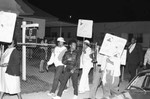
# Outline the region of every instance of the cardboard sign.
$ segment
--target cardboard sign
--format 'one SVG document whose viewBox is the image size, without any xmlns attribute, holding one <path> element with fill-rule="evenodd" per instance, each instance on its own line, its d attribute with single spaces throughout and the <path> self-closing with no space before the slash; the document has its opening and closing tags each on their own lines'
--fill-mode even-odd
<svg viewBox="0 0 150 99">
<path fill-rule="evenodd" d="M 108 33 L 106 33 L 106 34 L 103 41 L 100 51 L 100 53 L 108 56 L 112 56 L 118 58 L 120 58 L 122 54 L 124 48 L 126 44 L 127 40 L 123 38 L 115 36 L 116 35 L 112 35 Z"/>
<path fill-rule="evenodd" d="M 92 38 L 92 34 L 93 22 L 92 20 L 87 20 L 79 19 L 78 23 L 77 32 L 77 36 L 82 37 L 88 38 Z"/>
<path fill-rule="evenodd" d="M 12 41 L 13 36 L 14 34 L 15 24 L 16 22 L 17 14 L 8 12 L 5 12 L 1 11 L 0 14 L 0 41 L 3 42 L 11 43 Z"/>
</svg>

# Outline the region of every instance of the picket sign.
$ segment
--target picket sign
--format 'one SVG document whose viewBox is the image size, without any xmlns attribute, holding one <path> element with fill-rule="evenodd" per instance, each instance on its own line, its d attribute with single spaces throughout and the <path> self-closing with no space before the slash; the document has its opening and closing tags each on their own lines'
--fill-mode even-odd
<svg viewBox="0 0 150 99">
<path fill-rule="evenodd" d="M 17 15 L 18 14 L 14 13 L 8 12 L 0 11 L 0 41 L 2 42 L 11 43 L 13 38 L 15 26 Z"/>
<path fill-rule="evenodd" d="M 92 34 L 93 24 L 93 20 L 89 20 L 79 19 L 78 21 L 77 32 L 77 36 L 87 38 L 92 38 Z"/>
</svg>

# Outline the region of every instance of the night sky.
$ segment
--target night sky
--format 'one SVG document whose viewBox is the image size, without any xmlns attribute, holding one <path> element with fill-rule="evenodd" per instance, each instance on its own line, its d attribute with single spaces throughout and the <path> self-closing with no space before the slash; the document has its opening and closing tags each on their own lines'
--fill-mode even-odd
<svg viewBox="0 0 150 99">
<path fill-rule="evenodd" d="M 150 0 L 84 0 L 76 1 L 78 0 L 24 0 L 37 7 L 57 17 L 61 20 L 63 21 L 67 21 L 77 23 L 78 21 L 78 19 L 87 19 L 92 20 L 95 22 L 111 22 L 130 21 L 150 21 Z"/>
</svg>

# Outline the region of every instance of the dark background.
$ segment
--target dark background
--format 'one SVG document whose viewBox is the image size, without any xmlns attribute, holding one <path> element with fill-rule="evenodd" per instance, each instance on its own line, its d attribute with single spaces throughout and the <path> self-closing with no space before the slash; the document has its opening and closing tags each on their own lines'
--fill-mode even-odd
<svg viewBox="0 0 150 99">
<path fill-rule="evenodd" d="M 150 0 L 85 0 L 87 1 L 81 0 L 80 1 L 74 0 L 34 0 L 23 0 L 53 15 L 57 17 L 61 20 L 63 21 L 67 21 L 75 23 L 79 22 L 78 21 L 78 19 L 89 19 L 94 21 L 95 22 L 109 22 L 128 21 L 150 21 Z"/>
</svg>

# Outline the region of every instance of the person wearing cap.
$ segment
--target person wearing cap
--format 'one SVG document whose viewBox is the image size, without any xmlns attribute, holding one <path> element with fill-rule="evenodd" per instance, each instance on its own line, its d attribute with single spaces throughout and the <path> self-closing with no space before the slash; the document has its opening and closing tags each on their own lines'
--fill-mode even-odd
<svg viewBox="0 0 150 99">
<path fill-rule="evenodd" d="M 90 91 L 89 84 L 89 79 L 88 75 L 90 71 L 93 66 L 92 59 L 90 56 L 91 52 L 92 52 L 90 46 L 90 42 L 87 40 L 86 39 L 83 43 L 83 48 L 82 53 L 80 57 L 80 67 L 82 70 L 81 79 L 80 77 L 79 85 L 78 89 L 79 93 L 83 93 L 87 91 Z"/>
<path fill-rule="evenodd" d="M 78 95 L 78 78 L 79 66 L 79 62 L 80 58 L 79 60 L 80 55 L 79 51 L 77 49 L 77 44 L 76 40 L 70 40 L 69 45 L 69 50 L 65 52 L 65 53 L 63 57 L 62 61 L 66 66 L 64 70 L 63 77 L 61 79 L 61 83 L 56 97 L 53 97 L 53 99 L 61 99 L 61 97 L 62 95 L 68 80 L 71 78 L 74 90 L 74 94 L 73 99 L 77 99 Z"/>
<path fill-rule="evenodd" d="M 60 37 L 58 39 L 57 37 L 58 46 L 56 46 L 52 52 L 51 56 L 48 62 L 47 63 L 46 69 L 48 70 L 48 68 L 51 64 L 55 63 L 54 64 L 56 68 L 56 69 L 53 82 L 51 91 L 47 94 L 51 96 L 53 96 L 51 97 L 55 96 L 55 92 L 58 86 L 60 80 L 60 76 L 61 76 L 64 69 L 64 64 L 62 63 L 62 59 L 64 55 L 64 54 L 67 50 L 67 49 L 64 45 L 65 40 L 63 39 L 65 38 Z"/>
</svg>

